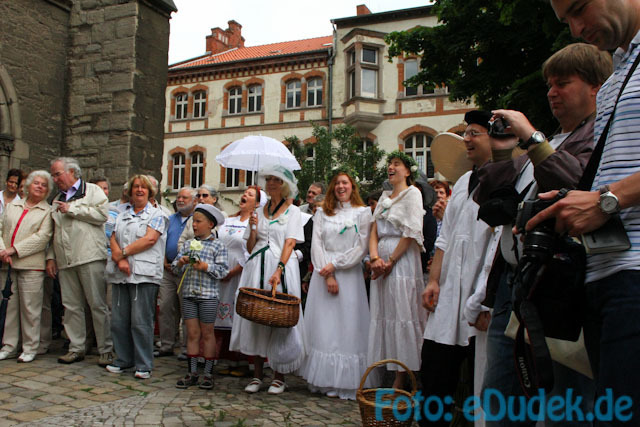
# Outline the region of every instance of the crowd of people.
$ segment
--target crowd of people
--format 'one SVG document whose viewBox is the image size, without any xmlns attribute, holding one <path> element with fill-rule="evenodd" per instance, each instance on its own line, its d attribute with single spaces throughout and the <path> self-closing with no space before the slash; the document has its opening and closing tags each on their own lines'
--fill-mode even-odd
<svg viewBox="0 0 640 427">
<path fill-rule="evenodd" d="M 623 15 L 640 17 L 640 9 L 630 0 L 615 0 L 619 8 L 607 9 L 601 1 L 585 2 L 580 9 L 570 0 L 551 0 L 556 14 L 595 46 L 576 42 L 556 52 L 542 65 L 549 105 L 560 126 L 550 139 L 537 130 L 522 112 L 502 109 L 466 112 L 461 143 L 472 166 L 451 188 L 449 182 L 421 180 L 415 159 L 399 150 L 386 157 L 386 190 L 361 197 L 356 173 L 347 168 L 335 169 L 325 183 L 314 182 L 306 193 L 306 204 L 299 206 L 298 185 L 292 170 L 270 164 L 258 171 L 258 185 L 248 187 L 240 199 L 238 211 L 229 216 L 219 206 L 215 189 L 209 186 L 179 189 L 172 213 L 157 201 L 158 183 L 152 176 L 134 175 L 124 186 L 122 200 L 108 203 L 109 181 L 100 177 L 86 183 L 75 159 L 55 158 L 49 171 L 33 171 L 26 177 L 18 170 L 9 171 L 4 192 L 0 192 L 0 256 L 3 279 L 10 277 L 13 294 L 8 304 L 0 360 L 16 357 L 25 364 L 48 350 L 52 325 L 51 295 L 58 281 L 64 307 L 64 331 L 69 341 L 68 353 L 58 359 L 62 364 L 82 361 L 94 335 L 101 365 L 113 374 L 135 369 L 135 378 L 150 378 L 155 357 L 176 356 L 187 361 L 187 372 L 175 386 L 214 388 L 214 360 L 228 360 L 227 374 L 244 376 L 250 363 L 254 374 L 244 391 L 255 394 L 264 388 L 266 361 L 274 372 L 267 393 L 282 394 L 287 388 L 286 375 L 301 375 L 312 392 L 353 400 L 367 366 L 382 359 L 396 359 L 420 374 L 424 396 L 435 396 L 450 407 L 465 362 L 471 367 L 474 395 L 490 389 L 508 396 L 523 396 L 513 358 L 513 340 L 504 334 L 515 315 L 511 289 L 523 246 L 512 229 L 516 216 L 504 201 L 554 197 L 560 188 L 577 188 L 585 169 L 598 168 L 591 191 L 574 191 L 533 218 L 527 229 L 550 217 L 557 217 L 555 229 L 575 236 L 595 229 L 619 213 L 632 249 L 588 257 L 584 339 L 591 366 L 592 378 L 553 361 L 554 386 L 547 399 L 570 390 L 583 397 L 579 407 L 587 414 L 606 389 L 633 397 L 633 410 L 640 404 L 637 386 L 638 326 L 633 317 L 638 310 L 637 261 L 637 166 L 624 136 L 635 132 L 640 120 L 634 116 L 638 31 Z M 238 316 L 234 309 L 239 287 L 273 289 L 304 299 L 298 324 L 290 328 L 270 328 Z M 400 366 L 388 366 L 394 371 L 393 388 L 407 387 L 407 374 Z M 625 32 L 613 31 L 598 13 L 624 25 Z M 495 414 L 500 402 L 488 399 L 481 408 Z M 602 158 L 588 166 L 598 139 Z M 513 419 L 487 420 L 486 425 L 513 425 Z M 421 424 L 448 425 L 449 420 L 423 420 Z M 611 55 L 597 48 L 617 49 L 614 69 Z M 153 337 L 157 305 L 159 338 Z M 368 384 L 373 387 L 381 381 L 372 374 Z M 592 420 L 576 420 L 574 424 L 591 425 Z M 48 204 L 55 183 L 58 193 Z M 24 195 L 17 194 L 24 180 Z M 533 419 L 517 425 L 534 425 Z M 201 375 L 198 358 L 205 364 Z"/>
</svg>

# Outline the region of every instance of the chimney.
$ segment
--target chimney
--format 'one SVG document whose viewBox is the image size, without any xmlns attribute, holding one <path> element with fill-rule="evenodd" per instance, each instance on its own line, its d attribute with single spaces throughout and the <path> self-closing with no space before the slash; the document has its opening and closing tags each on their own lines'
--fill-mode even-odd
<svg viewBox="0 0 640 427">
<path fill-rule="evenodd" d="M 233 20 L 228 22 L 229 28 L 223 30 L 218 27 L 211 29 L 211 35 L 206 36 L 206 52 L 210 54 L 214 54 L 226 51 L 233 48 L 239 48 L 244 47 L 244 39 L 241 34 L 242 25 Z"/>
<path fill-rule="evenodd" d="M 228 29 L 226 30 L 227 36 L 228 34 L 229 46 L 231 48 L 239 48 L 244 47 L 244 39 L 241 34 L 242 25 L 234 20 L 230 20 L 228 23 Z"/>
<path fill-rule="evenodd" d="M 356 6 L 357 12 L 357 16 L 371 14 L 371 12 L 368 7 L 364 4 L 362 4 Z"/>
</svg>

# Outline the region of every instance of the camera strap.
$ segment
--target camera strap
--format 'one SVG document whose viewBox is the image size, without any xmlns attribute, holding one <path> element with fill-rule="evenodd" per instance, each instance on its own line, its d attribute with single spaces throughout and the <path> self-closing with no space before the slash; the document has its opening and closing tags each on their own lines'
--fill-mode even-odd
<svg viewBox="0 0 640 427">
<path fill-rule="evenodd" d="M 548 393 L 553 387 L 554 380 L 552 361 L 545 338 L 544 327 L 536 306 L 531 298 L 545 269 L 545 265 L 537 262 L 528 261 L 517 273 L 514 282 L 516 286 L 513 291 L 513 311 L 518 319 L 519 325 L 515 338 L 514 355 L 515 369 L 519 379 L 521 386 L 527 397 L 533 397 L 539 388 L 544 388 Z M 529 339 L 529 346 L 525 340 L 525 331 Z M 523 285 L 528 283 L 532 285 L 529 289 Z"/>
<path fill-rule="evenodd" d="M 640 62 L 640 54 L 638 54 L 632 66 L 626 76 L 618 93 L 613 109 L 605 126 L 596 145 L 589 161 L 578 184 L 577 189 L 584 191 L 590 191 L 598 169 L 606 140 L 608 136 L 609 129 L 616 111 L 619 100 L 627 84 L 634 72 Z"/>
</svg>

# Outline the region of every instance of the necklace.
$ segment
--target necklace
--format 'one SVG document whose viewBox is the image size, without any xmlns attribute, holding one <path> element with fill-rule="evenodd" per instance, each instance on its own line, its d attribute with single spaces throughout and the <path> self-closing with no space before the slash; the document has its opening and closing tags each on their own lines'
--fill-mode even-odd
<svg viewBox="0 0 640 427">
<path fill-rule="evenodd" d="M 271 200 L 269 200 L 269 202 L 267 206 L 267 211 L 269 218 L 272 218 L 273 216 L 280 208 L 284 203 L 286 199 L 283 198 L 278 204 L 275 209 L 276 210 L 272 211 L 270 210 L 271 206 Z"/>
</svg>

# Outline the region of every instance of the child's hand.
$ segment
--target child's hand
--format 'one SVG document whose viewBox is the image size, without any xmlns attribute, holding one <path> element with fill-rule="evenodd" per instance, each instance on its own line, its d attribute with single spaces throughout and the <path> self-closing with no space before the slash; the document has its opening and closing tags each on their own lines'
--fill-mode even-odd
<svg viewBox="0 0 640 427">
<path fill-rule="evenodd" d="M 193 268 L 200 271 L 207 271 L 208 269 L 208 264 L 200 260 L 198 260 L 193 264 Z"/>
<path fill-rule="evenodd" d="M 184 265 L 189 263 L 189 257 L 187 256 L 183 256 L 179 259 L 178 264 L 178 266 L 182 267 Z"/>
</svg>

